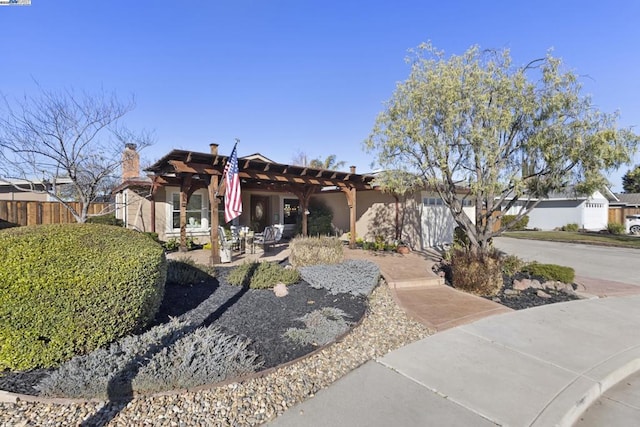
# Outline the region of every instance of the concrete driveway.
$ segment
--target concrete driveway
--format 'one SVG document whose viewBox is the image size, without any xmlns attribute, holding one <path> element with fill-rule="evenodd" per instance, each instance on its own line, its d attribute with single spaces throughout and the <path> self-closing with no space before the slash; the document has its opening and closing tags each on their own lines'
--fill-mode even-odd
<svg viewBox="0 0 640 427">
<path fill-rule="evenodd" d="M 567 266 L 574 268 L 577 276 L 590 279 L 597 279 L 603 281 L 612 281 L 640 287 L 640 249 L 619 248 L 589 245 L 518 239 L 501 237 L 493 239 L 495 246 L 506 253 L 515 255 L 527 261 L 537 261 L 541 263 L 550 263 Z"/>
</svg>

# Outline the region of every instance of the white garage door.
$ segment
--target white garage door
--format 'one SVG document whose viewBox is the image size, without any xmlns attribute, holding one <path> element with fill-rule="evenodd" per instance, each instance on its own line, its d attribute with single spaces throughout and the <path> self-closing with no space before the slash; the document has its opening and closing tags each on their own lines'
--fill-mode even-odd
<svg viewBox="0 0 640 427">
<path fill-rule="evenodd" d="M 441 247 L 446 244 L 451 244 L 453 241 L 454 230 L 456 225 L 455 221 L 447 206 L 445 206 L 443 200 L 437 196 L 427 195 L 422 197 L 422 231 L 423 247 Z M 473 206 L 470 206 L 470 201 L 464 200 L 464 210 L 473 222 L 475 219 L 475 210 Z"/>
</svg>

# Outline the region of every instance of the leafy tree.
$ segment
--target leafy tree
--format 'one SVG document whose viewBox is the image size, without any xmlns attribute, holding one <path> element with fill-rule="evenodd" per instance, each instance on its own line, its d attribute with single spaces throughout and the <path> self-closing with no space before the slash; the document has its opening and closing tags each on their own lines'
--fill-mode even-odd
<svg viewBox="0 0 640 427">
<path fill-rule="evenodd" d="M 580 95 L 581 88 L 575 73 L 561 70 L 561 61 L 550 54 L 523 67 L 514 67 L 508 50 L 496 51 L 472 47 L 462 55 L 447 57 L 429 44 L 422 44 L 408 60 L 411 66 L 409 78 L 398 85 L 386 109 L 378 117 L 371 134 L 365 142 L 366 149 L 377 154 L 380 166 L 417 172 L 432 189 L 438 193 L 450 210 L 456 222 L 469 238 L 471 250 L 475 253 L 488 253 L 490 240 L 513 224 L 503 223 L 496 231 L 493 226 L 503 213 L 514 206 L 519 207 L 516 222 L 538 204 L 537 200 L 552 191 L 563 191 L 572 187 L 582 193 L 588 193 L 607 182 L 601 172 L 617 167 L 628 161 L 639 138 L 628 129 L 618 129 L 616 125 L 617 116 L 605 114 L 595 109 L 590 99 Z M 471 199 L 476 207 L 475 221 L 463 212 L 463 199 Z"/>
<path fill-rule="evenodd" d="M 314 168 L 332 170 L 337 170 L 345 166 L 345 161 L 336 161 L 336 155 L 332 155 L 327 156 L 323 161 L 321 158 L 314 159 L 310 161 L 309 166 Z"/>
<path fill-rule="evenodd" d="M 115 95 L 102 91 L 95 94 L 83 93 L 79 94 L 71 90 L 55 92 L 40 88 L 39 94 L 11 102 L 4 96 L 5 111 L 0 112 L 0 180 L 11 183 L 17 178 L 32 183 L 26 190 L 46 193 L 64 205 L 79 223 L 87 221 L 89 205 L 106 194 L 117 180 L 116 173 L 120 169 L 122 152 L 126 143 L 136 144 L 140 149 L 151 144 L 151 137 L 145 133 L 134 133 L 121 125 L 121 119 L 135 107 L 133 99 L 123 103 Z M 42 182 L 54 182 L 60 178 L 71 179 L 71 188 L 61 192 L 55 186 L 36 186 Z M 81 209 L 77 210 L 68 202 L 74 200 L 80 202 Z M 42 181 L 35 180 L 42 175 Z M 16 190 L 25 190 L 23 186 Z"/>
<path fill-rule="evenodd" d="M 640 165 L 636 165 L 634 169 L 630 170 L 623 176 L 622 181 L 623 189 L 625 193 L 640 193 Z"/>
</svg>

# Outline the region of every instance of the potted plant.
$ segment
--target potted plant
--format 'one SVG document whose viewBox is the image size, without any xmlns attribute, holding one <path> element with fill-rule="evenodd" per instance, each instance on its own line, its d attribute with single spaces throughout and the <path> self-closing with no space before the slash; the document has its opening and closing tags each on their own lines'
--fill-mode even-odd
<svg viewBox="0 0 640 427">
<path fill-rule="evenodd" d="M 397 253 L 403 254 L 407 254 L 410 252 L 410 248 L 407 244 L 402 241 L 399 241 L 396 249 Z"/>
</svg>

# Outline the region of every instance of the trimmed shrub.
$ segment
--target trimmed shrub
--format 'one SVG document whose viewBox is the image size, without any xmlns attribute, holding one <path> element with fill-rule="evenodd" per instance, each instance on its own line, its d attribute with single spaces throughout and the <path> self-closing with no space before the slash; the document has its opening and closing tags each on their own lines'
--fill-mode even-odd
<svg viewBox="0 0 640 427">
<path fill-rule="evenodd" d="M 451 262 L 452 276 L 453 287 L 478 295 L 487 296 L 495 295 L 503 286 L 503 280 L 500 261 L 497 253 L 493 252 L 489 254 L 476 254 L 470 251 L 460 250 L 453 251 Z"/>
<path fill-rule="evenodd" d="M 525 215 L 519 220 L 512 225 L 508 230 L 513 231 L 523 231 L 528 227 L 529 217 Z M 502 224 L 507 224 L 516 219 L 516 215 L 503 215 L 501 221 Z"/>
<path fill-rule="evenodd" d="M 344 255 L 343 243 L 338 238 L 330 237 L 296 237 L 290 243 L 289 247 L 291 252 L 289 258 L 289 262 L 295 267 L 323 264 L 334 264 L 342 262 Z"/>
<path fill-rule="evenodd" d="M 507 255 L 501 258 L 501 265 L 503 274 L 508 276 L 512 276 L 520 271 L 527 264 L 523 260 L 518 257 L 514 255 Z"/>
<path fill-rule="evenodd" d="M 167 278 L 165 282 L 180 285 L 187 286 L 206 281 L 210 278 L 215 276 L 215 270 L 211 267 L 196 264 L 193 260 L 188 257 L 182 257 L 177 259 L 168 260 L 167 267 Z"/>
<path fill-rule="evenodd" d="M 623 224 L 615 223 L 611 222 L 607 224 L 607 231 L 611 234 L 617 235 L 621 235 L 626 233 L 626 229 L 624 225 Z"/>
<path fill-rule="evenodd" d="M 575 272 L 573 268 L 569 267 L 552 264 L 546 264 L 532 263 L 523 268 L 521 272 L 547 280 L 562 282 L 572 284 L 575 278 Z"/>
<path fill-rule="evenodd" d="M 116 218 L 115 214 L 105 214 L 107 215 L 92 216 L 88 217 L 86 221 L 88 223 L 97 224 L 110 225 L 114 226 L 123 227 L 125 223 L 121 220 Z"/>
<path fill-rule="evenodd" d="M 574 223 L 569 223 L 571 224 L 567 224 L 561 227 L 561 231 L 574 232 L 578 232 L 579 230 L 579 225 Z"/>
<path fill-rule="evenodd" d="M 311 312 L 298 319 L 305 324 L 305 328 L 290 328 L 285 332 L 284 336 L 293 342 L 300 345 L 308 345 L 321 346 L 329 343 L 339 336 L 345 333 L 349 328 L 351 323 L 344 320 L 347 316 L 345 312 L 337 308 L 331 307 L 325 307 L 325 308 Z"/>
<path fill-rule="evenodd" d="M 233 285 L 240 286 L 247 286 L 252 289 L 264 289 L 273 288 L 276 284 L 281 283 L 289 285 L 300 281 L 300 273 L 294 268 L 286 269 L 277 263 L 269 262 L 246 262 L 232 269 L 227 276 L 227 282 Z"/>
<path fill-rule="evenodd" d="M 302 279 L 308 283 L 314 288 L 324 288 L 328 290 L 333 294 L 344 293 L 350 293 L 354 295 L 369 295 L 379 282 L 380 274 L 378 266 L 370 261 L 362 260 L 348 260 L 340 264 L 308 266 L 299 268 Z"/>
<path fill-rule="evenodd" d="M 332 235 L 332 224 L 333 214 L 330 208 L 321 201 L 317 199 L 312 198 L 308 207 L 309 213 L 307 217 L 307 232 L 308 236 L 327 236 Z M 300 235 L 302 232 L 302 221 L 298 221 L 296 230 L 296 234 Z"/>
<path fill-rule="evenodd" d="M 36 387 L 42 397 L 111 398 L 128 397 L 131 392 L 154 392 L 209 384 L 257 371 L 262 364 L 256 353 L 248 349 L 250 342 L 239 337 L 227 335 L 213 325 L 199 329 L 186 322 L 173 319 L 170 323 L 156 326 L 140 336 L 129 336 L 84 356 L 75 357 L 43 379 Z"/>
<path fill-rule="evenodd" d="M 0 369 L 24 370 L 39 367 L 53 367 L 77 354 L 84 354 L 142 328 L 154 318 L 162 300 L 166 275 L 166 262 L 162 248 L 143 234 L 122 228 L 97 224 L 63 224 L 23 227 L 0 231 L 0 257 L 3 261 L 0 270 Z"/>
</svg>

